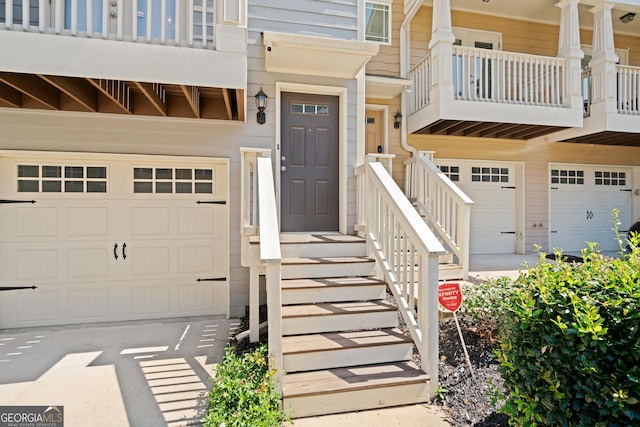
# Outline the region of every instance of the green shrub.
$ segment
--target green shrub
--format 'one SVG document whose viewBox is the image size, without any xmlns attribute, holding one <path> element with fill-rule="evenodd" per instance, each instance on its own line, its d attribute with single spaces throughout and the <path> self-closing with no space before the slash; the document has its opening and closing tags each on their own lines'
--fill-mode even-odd
<svg viewBox="0 0 640 427">
<path fill-rule="evenodd" d="M 288 419 L 281 409 L 281 395 L 275 391 L 274 378 L 275 370 L 270 368 L 268 361 L 268 353 L 266 344 L 261 346 L 252 351 L 240 356 L 236 355 L 232 347 L 228 347 L 221 363 L 217 366 L 212 389 L 209 395 L 209 409 L 203 420 L 204 427 L 219 427 L 223 425 L 227 427 L 272 427 L 279 426 Z"/>
<path fill-rule="evenodd" d="M 519 277 L 515 291 L 508 295 L 507 313 L 500 328 L 500 349 L 497 354 L 506 391 L 506 403 L 501 411 L 509 415 L 511 426 L 625 426 L 640 425 L 640 250 L 620 259 L 609 259 L 598 253 L 593 245 L 582 252 L 585 263 L 566 263 L 559 258 L 556 263 L 550 262 L 541 254 L 539 263 L 524 276 Z"/>
</svg>

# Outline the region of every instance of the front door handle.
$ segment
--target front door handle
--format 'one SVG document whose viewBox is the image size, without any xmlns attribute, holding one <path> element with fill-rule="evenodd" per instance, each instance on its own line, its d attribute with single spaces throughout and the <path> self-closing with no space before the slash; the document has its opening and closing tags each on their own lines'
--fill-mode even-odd
<svg viewBox="0 0 640 427">
<path fill-rule="evenodd" d="M 280 166 L 282 167 L 280 168 L 282 172 L 286 171 L 286 166 L 282 165 L 284 166 Z"/>
<path fill-rule="evenodd" d="M 114 246 L 113 253 L 114 255 L 114 257 L 117 261 L 118 257 L 117 252 L 118 246 L 117 241 Z"/>
</svg>

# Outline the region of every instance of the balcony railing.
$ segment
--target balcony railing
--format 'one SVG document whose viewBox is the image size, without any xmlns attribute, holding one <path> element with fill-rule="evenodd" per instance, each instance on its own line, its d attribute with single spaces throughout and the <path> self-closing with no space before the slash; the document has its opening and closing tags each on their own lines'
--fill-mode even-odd
<svg viewBox="0 0 640 427">
<path fill-rule="evenodd" d="M 617 110 L 619 114 L 634 115 L 640 115 L 640 107 L 639 103 L 640 95 L 640 67 L 636 67 L 617 65 Z"/>
<path fill-rule="evenodd" d="M 93 38 L 209 49 L 214 49 L 215 0 L 12 0 L 0 0 L 0 30 L 8 30 Z"/>
<path fill-rule="evenodd" d="M 565 107 L 565 101 L 563 94 L 564 88 L 565 59 L 458 46 L 453 46 L 452 71 L 453 99 L 457 100 L 540 106 Z M 412 98 L 410 102 L 411 114 L 430 104 L 430 90 L 435 83 L 431 55 L 429 54 L 418 63 L 409 73 L 409 77 L 413 82 Z"/>
</svg>

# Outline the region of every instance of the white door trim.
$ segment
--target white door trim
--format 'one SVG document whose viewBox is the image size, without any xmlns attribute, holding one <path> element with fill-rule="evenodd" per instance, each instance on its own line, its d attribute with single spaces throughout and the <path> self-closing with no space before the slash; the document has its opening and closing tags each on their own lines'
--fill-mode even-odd
<svg viewBox="0 0 640 427">
<path fill-rule="evenodd" d="M 275 156 L 275 167 L 276 171 L 280 170 L 281 149 L 280 145 L 281 135 L 281 120 L 282 116 L 281 105 L 281 92 L 287 92 L 302 93 L 318 95 L 329 95 L 338 97 L 340 113 L 339 119 L 339 231 L 344 234 L 347 234 L 347 194 L 346 190 L 347 174 L 347 110 L 347 87 L 342 87 L 326 86 L 284 82 L 276 82 L 276 119 L 274 148 Z M 280 173 L 275 173 L 276 189 L 276 194 L 278 210 L 280 211 L 281 189 Z"/>
</svg>

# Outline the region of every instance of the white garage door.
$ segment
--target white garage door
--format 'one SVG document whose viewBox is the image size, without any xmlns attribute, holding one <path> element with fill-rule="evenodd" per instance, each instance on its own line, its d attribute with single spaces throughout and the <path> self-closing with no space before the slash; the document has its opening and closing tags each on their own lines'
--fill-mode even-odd
<svg viewBox="0 0 640 427">
<path fill-rule="evenodd" d="M 470 254 L 491 254 L 512 253 L 516 252 L 517 223 L 516 218 L 517 182 L 517 165 L 512 163 L 486 161 L 436 160 L 436 163 L 444 173 L 470 197 L 474 203 L 471 208 Z"/>
<path fill-rule="evenodd" d="M 590 166 L 571 164 L 551 164 L 550 169 L 550 250 L 560 249 L 566 252 L 579 252 L 591 242 L 597 243 L 601 251 L 618 251 L 620 248 L 614 234 L 612 212 L 615 207 L 619 212 L 620 230 L 626 230 L 632 222 L 632 188 L 631 169 L 617 166 Z"/>
<path fill-rule="evenodd" d="M 35 290 L 7 290 L 0 292 L 0 328 L 202 315 L 227 314 L 229 265 L 228 258 L 228 163 L 225 159 L 179 158 L 142 156 L 50 155 L 29 155 L 13 156 L 4 154 L 0 161 L 0 287 L 38 286 Z"/>
</svg>

